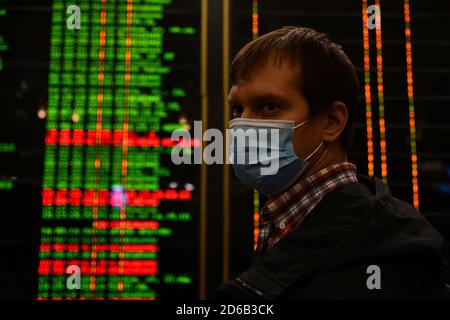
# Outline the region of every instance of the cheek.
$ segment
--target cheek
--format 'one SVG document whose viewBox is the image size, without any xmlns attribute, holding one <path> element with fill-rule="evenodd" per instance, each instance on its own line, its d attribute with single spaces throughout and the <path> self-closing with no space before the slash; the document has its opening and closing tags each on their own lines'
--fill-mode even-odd
<svg viewBox="0 0 450 320">
<path fill-rule="evenodd" d="M 321 137 L 320 129 L 311 127 L 305 128 L 301 131 L 302 127 L 295 130 L 294 135 L 294 151 L 298 157 L 304 159 L 311 154 L 320 143 Z"/>
<path fill-rule="evenodd" d="M 306 154 L 309 149 L 309 145 L 311 144 L 310 139 L 310 135 L 305 134 L 307 130 L 295 130 L 294 134 L 294 138 L 293 142 L 294 146 L 294 150 L 297 156 L 298 157 L 304 159 L 306 156 Z"/>
</svg>

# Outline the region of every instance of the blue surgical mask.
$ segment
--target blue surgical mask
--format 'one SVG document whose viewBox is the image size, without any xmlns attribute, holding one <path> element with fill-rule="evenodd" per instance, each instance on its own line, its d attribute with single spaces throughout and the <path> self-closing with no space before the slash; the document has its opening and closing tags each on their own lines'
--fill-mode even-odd
<svg viewBox="0 0 450 320">
<path fill-rule="evenodd" d="M 322 141 L 319 145 L 309 156 L 304 159 L 299 158 L 295 153 L 293 143 L 294 133 L 295 129 L 302 126 L 310 120 L 307 120 L 295 126 L 295 121 L 285 120 L 253 119 L 239 118 L 229 121 L 230 129 L 230 156 L 229 160 L 232 164 L 236 175 L 241 182 L 246 185 L 255 189 L 261 193 L 269 196 L 281 192 L 295 182 L 309 165 L 307 160 L 315 154 L 323 144 Z"/>
</svg>

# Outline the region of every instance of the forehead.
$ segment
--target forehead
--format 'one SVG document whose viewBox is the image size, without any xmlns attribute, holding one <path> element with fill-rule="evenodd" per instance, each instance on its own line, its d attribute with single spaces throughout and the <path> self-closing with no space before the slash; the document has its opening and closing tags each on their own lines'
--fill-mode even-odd
<svg viewBox="0 0 450 320">
<path fill-rule="evenodd" d="M 292 94 L 293 91 L 299 91 L 300 71 L 300 65 L 296 63 L 287 55 L 280 55 L 270 54 L 265 57 L 260 58 L 258 62 L 253 65 L 248 70 L 246 74 L 241 75 L 233 85 L 230 92 L 230 99 L 239 98 L 240 95 L 253 95 L 265 93 Z"/>
</svg>

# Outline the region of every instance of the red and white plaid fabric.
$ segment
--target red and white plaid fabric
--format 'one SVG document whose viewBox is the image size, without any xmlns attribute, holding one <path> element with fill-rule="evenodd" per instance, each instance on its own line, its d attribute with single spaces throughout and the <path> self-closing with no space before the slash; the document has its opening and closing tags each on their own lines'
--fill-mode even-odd
<svg viewBox="0 0 450 320">
<path fill-rule="evenodd" d="M 357 182 L 356 173 L 356 166 L 348 161 L 343 163 L 335 164 L 321 170 L 297 182 L 279 196 L 273 199 L 269 199 L 260 212 L 259 237 L 256 251 L 259 253 L 265 252 L 271 248 L 282 238 L 298 226 L 309 213 L 322 199 L 327 193 L 340 186 L 348 183 Z"/>
</svg>

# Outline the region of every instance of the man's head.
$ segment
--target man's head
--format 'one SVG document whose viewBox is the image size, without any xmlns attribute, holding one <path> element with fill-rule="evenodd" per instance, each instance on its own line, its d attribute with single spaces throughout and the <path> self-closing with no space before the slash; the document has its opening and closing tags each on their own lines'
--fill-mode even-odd
<svg viewBox="0 0 450 320">
<path fill-rule="evenodd" d="M 333 153 L 338 152 L 345 155 L 352 142 L 354 112 L 358 98 L 358 85 L 353 65 L 343 51 L 340 46 L 330 41 L 325 34 L 306 28 L 284 27 L 250 42 L 239 51 L 232 63 L 231 70 L 232 87 L 228 96 L 234 117 L 295 120 L 296 125 L 310 118 L 310 122 L 295 130 L 294 147 L 297 156 L 304 158 L 316 149 L 320 142 L 324 143 L 325 153 L 328 149 L 328 158 L 333 157 Z"/>
</svg>

